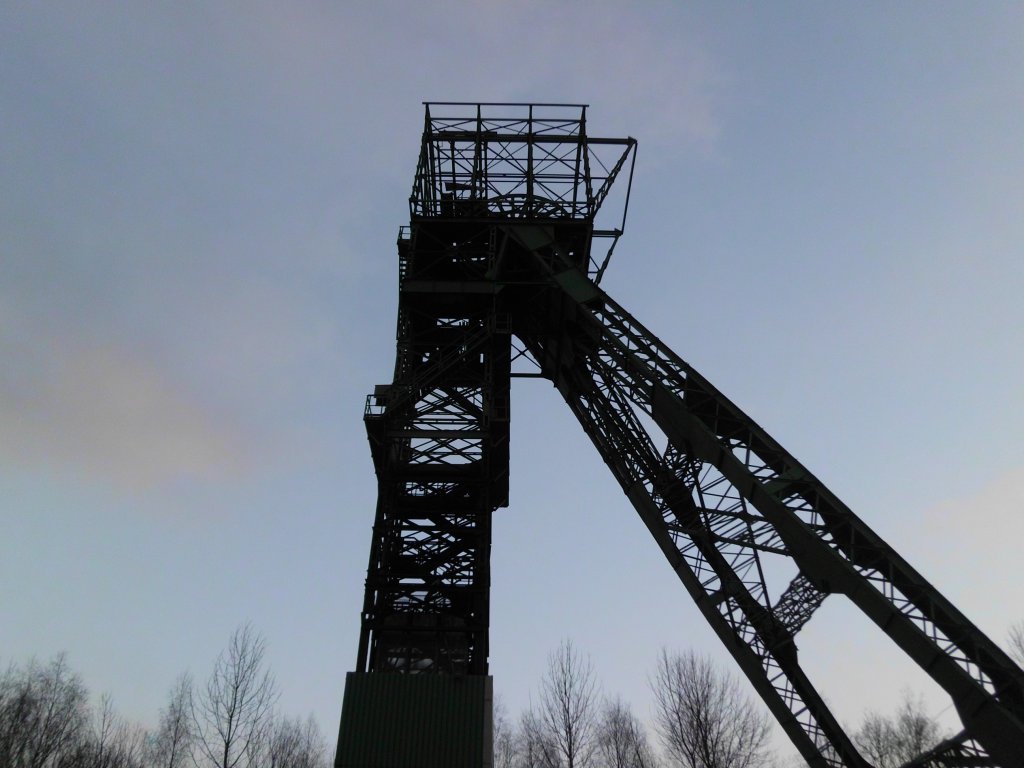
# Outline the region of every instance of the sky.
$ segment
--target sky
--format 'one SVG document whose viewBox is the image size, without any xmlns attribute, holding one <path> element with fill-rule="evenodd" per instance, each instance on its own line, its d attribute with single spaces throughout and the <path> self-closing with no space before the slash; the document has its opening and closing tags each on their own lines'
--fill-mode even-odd
<svg viewBox="0 0 1024 768">
<path fill-rule="evenodd" d="M 601 286 L 779 440 L 977 624 L 999 642 L 1024 615 L 1024 343 L 1024 7 L 1014 3 L 770 4 L 563 2 L 257 2 L 3 4 L 0 8 L 0 509 L 0 664 L 67 653 L 70 665 L 129 718 L 152 724 L 175 677 L 186 669 L 202 680 L 234 628 L 247 621 L 264 635 L 287 714 L 314 714 L 333 742 L 346 672 L 354 668 L 376 486 L 361 416 L 365 395 L 392 375 L 397 301 L 396 229 L 406 222 L 425 100 L 587 102 L 591 134 L 636 137 L 639 147 L 627 228 Z M 515 714 L 535 699 L 546 656 L 566 637 L 589 656 L 604 689 L 650 717 L 649 678 L 660 650 L 696 649 L 729 666 L 729 660 L 553 387 L 541 380 L 516 380 L 513 390 L 511 505 L 495 515 L 490 668 L 505 706 Z M 866 710 L 892 711 L 905 690 L 921 693 L 929 711 L 953 728 L 948 699 L 855 609 L 831 597 L 798 638 L 802 661 L 842 721 L 855 726 Z"/>
</svg>

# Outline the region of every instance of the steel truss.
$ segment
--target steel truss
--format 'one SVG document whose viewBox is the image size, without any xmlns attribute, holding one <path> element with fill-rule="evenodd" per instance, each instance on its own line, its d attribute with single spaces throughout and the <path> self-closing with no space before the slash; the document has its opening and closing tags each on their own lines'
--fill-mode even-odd
<svg viewBox="0 0 1024 768">
<path fill-rule="evenodd" d="M 410 202 L 411 224 L 399 232 L 399 305 L 395 378 L 368 398 L 365 419 L 378 481 L 378 500 L 363 609 L 357 668 L 363 671 L 486 675 L 488 650 L 491 513 L 508 502 L 509 392 L 512 354 L 509 310 L 501 282 L 530 282 L 533 266 L 521 248 L 511 250 L 498 225 L 510 221 L 542 222 L 556 235 L 567 259 L 598 281 L 622 226 L 596 230 L 592 224 L 615 179 L 632 165 L 634 140 L 592 138 L 586 134 L 586 108 L 579 105 L 489 105 L 486 116 L 480 105 L 428 105 L 420 157 Z M 603 263 L 589 261 L 595 237 L 610 244 Z"/>
<path fill-rule="evenodd" d="M 973 768 L 986 768 L 999 765 L 979 743 L 965 731 L 953 738 L 941 743 L 934 748 L 905 765 L 903 768 L 962 768 L 966 766 Z"/>
<path fill-rule="evenodd" d="M 778 443 L 615 302 L 573 268 L 537 250 L 539 267 L 549 274 L 552 285 L 546 302 L 534 295 L 530 306 L 548 308 L 525 315 L 513 328 L 567 402 L 697 604 L 809 764 L 825 766 L 867 766 L 799 665 L 795 637 L 829 594 L 844 594 L 873 620 L 952 697 L 961 719 L 974 740 L 973 753 L 992 756 L 1000 765 L 1021 765 L 1024 746 L 1024 675 L 1016 665 Z M 793 561 L 799 573 L 780 591 L 764 563 L 765 555 L 781 555 Z"/>
<path fill-rule="evenodd" d="M 491 511 L 508 503 L 508 397 L 512 355 L 533 361 L 563 396 L 688 592 L 809 765 L 869 767 L 801 667 L 795 638 L 827 597 L 841 594 L 857 606 L 950 695 L 965 732 L 914 761 L 914 766 L 1024 766 L 1024 671 L 766 432 L 597 286 L 606 265 L 590 258 L 595 214 L 617 174 L 631 163 L 633 140 L 586 139 L 584 109 L 576 119 L 536 115 L 535 108 L 519 104 L 518 116 L 485 118 L 482 104 L 458 118 L 431 118 L 430 107 L 411 205 L 414 225 L 399 240 L 401 289 L 395 381 L 370 397 L 366 421 L 380 487 L 359 653 L 361 670 L 486 674 Z M 591 145 L 618 151 L 595 176 Z M 613 246 L 622 226 L 608 231 Z"/>
<path fill-rule="evenodd" d="M 508 502 L 508 399 L 511 353 L 508 319 L 493 291 L 482 290 L 469 295 L 438 288 L 438 282 L 487 285 L 482 278 L 492 250 L 487 231 L 455 232 L 423 226 L 399 234 L 402 280 L 395 381 L 368 397 L 365 419 L 380 488 L 364 607 L 358 666 L 363 670 L 486 674 L 489 615 L 489 571 L 491 512 Z"/>
</svg>

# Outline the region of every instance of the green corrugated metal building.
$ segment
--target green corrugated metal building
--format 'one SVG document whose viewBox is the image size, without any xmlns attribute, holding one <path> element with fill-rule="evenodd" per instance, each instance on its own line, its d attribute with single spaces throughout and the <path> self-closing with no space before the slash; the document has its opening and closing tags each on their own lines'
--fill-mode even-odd
<svg viewBox="0 0 1024 768">
<path fill-rule="evenodd" d="M 492 768 L 493 689 L 491 677 L 478 675 L 442 675 L 388 674 L 350 672 L 347 676 L 335 768 Z"/>
</svg>

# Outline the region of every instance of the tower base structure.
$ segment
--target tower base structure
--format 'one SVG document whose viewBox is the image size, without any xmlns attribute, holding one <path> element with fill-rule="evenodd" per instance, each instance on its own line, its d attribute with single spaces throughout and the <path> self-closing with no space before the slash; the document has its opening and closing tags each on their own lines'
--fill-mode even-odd
<svg viewBox="0 0 1024 768">
<path fill-rule="evenodd" d="M 493 764 L 493 683 L 490 675 L 417 675 L 350 672 L 347 676 L 335 768 L 491 768 Z"/>
</svg>

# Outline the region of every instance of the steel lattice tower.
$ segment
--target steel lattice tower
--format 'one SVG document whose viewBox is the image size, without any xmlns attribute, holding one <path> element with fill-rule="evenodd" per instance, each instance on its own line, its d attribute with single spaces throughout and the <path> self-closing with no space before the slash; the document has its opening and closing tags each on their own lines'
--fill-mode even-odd
<svg viewBox="0 0 1024 768">
<path fill-rule="evenodd" d="M 525 358 L 558 389 L 700 610 L 809 765 L 868 767 L 799 663 L 795 638 L 827 596 L 849 599 L 950 695 L 964 731 L 911 763 L 918 766 L 1024 766 L 1024 672 L 781 445 L 598 287 L 624 221 L 635 152 L 634 139 L 590 137 L 583 105 L 429 104 L 411 202 L 411 225 L 400 229 L 398 339 L 394 380 L 369 396 L 365 420 L 379 487 L 356 671 L 348 677 L 336 766 L 481 766 L 490 764 L 490 680 L 487 675 L 491 514 L 508 503 L 509 393 L 513 359 Z M 621 175 L 621 221 L 611 228 L 597 228 L 597 215 Z M 765 561 L 773 557 L 787 561 L 796 575 L 779 584 Z M 395 740 L 411 745 L 400 756 Z"/>
</svg>

